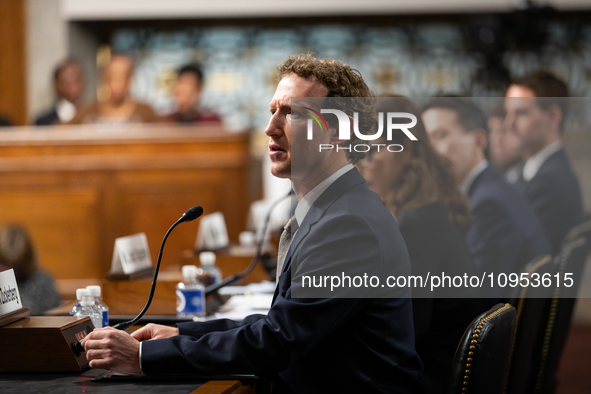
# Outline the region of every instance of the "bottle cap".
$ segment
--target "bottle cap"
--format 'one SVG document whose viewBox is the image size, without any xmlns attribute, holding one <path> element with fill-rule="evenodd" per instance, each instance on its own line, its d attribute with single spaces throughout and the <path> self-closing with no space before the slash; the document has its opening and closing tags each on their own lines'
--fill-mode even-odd
<svg viewBox="0 0 591 394">
<path fill-rule="evenodd" d="M 184 278 L 188 279 L 192 279 L 197 277 L 198 269 L 198 267 L 194 265 L 186 265 L 182 267 L 182 274 Z"/>
<path fill-rule="evenodd" d="M 199 259 L 202 266 L 210 266 L 214 264 L 216 260 L 216 256 L 214 252 L 208 251 L 204 251 L 199 254 Z"/>
<path fill-rule="evenodd" d="M 82 288 L 78 288 L 76 291 L 76 297 L 79 302 L 82 299 L 83 295 L 83 291 L 88 289 Z"/>
<path fill-rule="evenodd" d="M 80 304 L 83 306 L 89 306 L 94 305 L 94 300 L 89 298 L 92 297 L 90 290 L 86 289 L 79 289 L 82 297 L 80 301 Z"/>
<path fill-rule="evenodd" d="M 255 233 L 251 231 L 244 231 L 239 234 L 239 242 L 241 246 L 246 247 L 250 247 L 255 245 L 256 237 Z"/>
<path fill-rule="evenodd" d="M 93 297 L 100 297 L 101 295 L 101 287 L 97 285 L 90 285 L 85 288 L 88 289 Z"/>
</svg>

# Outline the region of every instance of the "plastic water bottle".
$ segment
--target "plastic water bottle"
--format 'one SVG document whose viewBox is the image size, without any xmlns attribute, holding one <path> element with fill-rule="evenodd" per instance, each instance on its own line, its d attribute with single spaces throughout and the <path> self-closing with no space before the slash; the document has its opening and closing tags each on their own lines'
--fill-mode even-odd
<svg viewBox="0 0 591 394">
<path fill-rule="evenodd" d="M 89 291 L 90 290 L 91 294 L 94 298 L 95 302 L 95 306 L 102 315 L 102 327 L 106 327 L 109 326 L 109 308 L 104 302 L 101 298 L 101 287 L 97 285 L 86 286 Z"/>
<path fill-rule="evenodd" d="M 177 286 L 176 292 L 177 300 L 177 306 L 176 308 L 178 316 L 187 317 L 205 316 L 205 294 L 204 287 L 197 277 L 199 269 L 194 265 L 186 265 L 182 267 L 183 282 L 180 282 Z"/>
<path fill-rule="evenodd" d="M 76 313 L 81 309 L 81 305 L 80 302 L 82 298 L 82 294 L 81 290 L 85 290 L 84 288 L 80 288 L 76 290 L 76 297 L 78 301 L 76 305 L 70 310 L 70 316 L 76 316 Z"/>
<path fill-rule="evenodd" d="M 199 254 L 200 263 L 204 274 L 209 275 L 213 284 L 218 283 L 222 280 L 222 273 L 220 269 L 215 264 L 216 260 L 216 256 L 214 252 L 204 251 Z"/>
<path fill-rule="evenodd" d="M 84 316 L 89 316 L 95 328 L 102 328 L 102 315 L 95 306 L 95 302 L 94 298 L 91 294 L 90 290 L 86 289 L 81 289 L 82 297 L 80 302 L 81 306 L 80 310 L 77 312 L 75 316 L 86 317 Z"/>
</svg>

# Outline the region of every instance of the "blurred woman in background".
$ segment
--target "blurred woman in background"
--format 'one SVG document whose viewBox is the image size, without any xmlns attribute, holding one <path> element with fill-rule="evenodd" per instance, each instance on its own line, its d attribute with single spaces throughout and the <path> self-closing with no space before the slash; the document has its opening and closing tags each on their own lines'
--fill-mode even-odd
<svg viewBox="0 0 591 394">
<path fill-rule="evenodd" d="M 31 315 L 40 315 L 45 311 L 59 306 L 61 302 L 60 297 L 55 287 L 53 280 L 50 275 L 39 267 L 35 251 L 30 237 L 27 231 L 22 226 L 9 224 L 3 226 L 0 230 L 0 272 L 13 268 L 15 274 L 23 307 L 30 309 Z"/>
<path fill-rule="evenodd" d="M 387 125 L 385 115 L 389 112 L 407 112 L 417 116 L 417 125 L 410 130 L 418 140 L 413 142 L 401 131 L 393 131 L 392 140 L 386 140 L 385 136 L 371 144 L 385 144 L 378 152 L 375 146 L 357 166 L 366 180 L 370 189 L 377 193 L 385 205 L 396 219 L 410 255 L 412 274 L 426 276 L 429 271 L 432 275 L 443 272 L 451 276 L 473 273 L 471 258 L 462 233 L 470 225 L 470 213 L 466 200 L 456 188 L 453 174 L 449 162 L 436 153 L 430 144 L 418 110 L 408 99 L 400 97 L 380 97 L 376 110 L 384 116 L 383 125 Z M 449 298 L 429 298 L 429 294 L 420 294 L 417 289 L 413 289 L 413 308 L 416 348 L 424 364 L 423 386 L 427 393 L 444 393 L 450 368 L 456 348 L 466 328 L 475 317 L 483 311 L 481 304 L 468 289 L 459 288 L 450 290 Z M 390 152 L 384 146 L 398 143 L 403 149 L 399 152 Z"/>
</svg>

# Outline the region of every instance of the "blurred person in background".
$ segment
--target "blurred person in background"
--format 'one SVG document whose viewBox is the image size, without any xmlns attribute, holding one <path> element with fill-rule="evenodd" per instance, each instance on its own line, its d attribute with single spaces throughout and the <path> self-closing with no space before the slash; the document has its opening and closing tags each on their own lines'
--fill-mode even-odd
<svg viewBox="0 0 591 394">
<path fill-rule="evenodd" d="M 437 152 L 451 161 L 456 183 L 460 191 L 468 198 L 473 221 L 466 233 L 466 240 L 478 273 L 505 273 L 520 272 L 532 259 L 550 253 L 549 245 L 539 221 L 532 208 L 521 194 L 491 167 L 486 157 L 487 142 L 487 121 L 481 110 L 468 99 L 445 97 L 430 99 L 423 110 L 422 117 L 430 142 Z M 497 294 L 501 298 L 506 294 Z"/>
<path fill-rule="evenodd" d="M 8 127 L 13 126 L 13 123 L 7 118 L 0 115 L 0 127 Z"/>
<path fill-rule="evenodd" d="M 502 104 L 493 107 L 489 113 L 488 120 L 490 147 L 490 158 L 495 168 L 504 174 L 506 180 L 511 184 L 515 184 L 519 178 L 523 167 L 523 162 L 521 158 L 520 143 L 516 135 L 505 129 L 504 124 L 506 113 Z"/>
<path fill-rule="evenodd" d="M 80 109 L 70 124 L 82 124 L 86 123 L 103 124 L 146 123 L 161 121 L 159 117 L 149 105 L 138 102 L 131 98 L 129 94 L 129 90 L 133 74 L 134 65 L 132 59 L 125 55 L 118 54 L 111 57 L 111 59 L 104 69 L 102 75 L 102 82 L 103 86 L 102 91 L 106 93 L 101 100 Z"/>
<path fill-rule="evenodd" d="M 35 121 L 35 125 L 40 126 L 53 125 L 61 123 L 67 123 L 73 119 L 80 104 L 80 100 L 84 92 L 85 86 L 84 75 L 82 66 L 77 60 L 71 59 L 67 59 L 61 63 L 55 68 L 53 76 L 53 86 L 55 91 L 56 99 L 54 105 L 51 109 L 37 117 Z"/>
<path fill-rule="evenodd" d="M 178 70 L 178 75 L 173 90 L 174 104 L 175 112 L 165 117 L 166 121 L 181 123 L 221 123 L 221 118 L 216 114 L 209 110 L 205 109 L 199 110 L 200 99 L 203 82 L 203 74 L 200 66 L 196 64 L 189 64 L 182 67 Z"/>
<path fill-rule="evenodd" d="M 567 107 L 568 88 L 562 80 L 553 74 L 545 71 L 540 71 L 512 82 L 506 93 L 505 106 L 507 113 L 505 126 L 509 132 L 514 133 L 519 141 L 523 160 L 525 161 L 521 175 L 516 185 L 521 190 L 536 212 L 551 244 L 553 254 L 557 254 L 561 244 L 570 229 L 584 220 L 580 187 L 562 145 L 563 125 Z"/>
<path fill-rule="evenodd" d="M 39 265 L 34 247 L 31 239 L 26 229 L 21 226 L 12 224 L 6 224 L 0 230 L 0 271 L 4 271 L 12 268 L 15 274 L 22 302 L 22 306 L 29 309 L 31 315 L 40 315 L 45 311 L 59 306 L 61 301 L 51 276 L 44 270 Z"/>
<path fill-rule="evenodd" d="M 418 139 L 413 142 L 402 133 L 393 133 L 393 140 L 387 141 L 385 137 L 376 140 L 373 144 L 400 144 L 403 148 L 401 152 L 391 152 L 382 147 L 379 151 L 374 149 L 357 165 L 369 188 L 378 194 L 384 204 L 396 219 L 410 256 L 412 274 L 426 277 L 428 273 L 444 272 L 453 276 L 473 273 L 472 261 L 463 234 L 471 220 L 466 198 L 457 190 L 450 163 L 435 152 L 430 145 L 420 115 L 412 132 Z M 423 362 L 424 370 L 421 383 L 426 393 L 444 393 L 447 383 L 449 372 L 456 348 L 466 328 L 476 315 L 485 310 L 481 300 L 474 297 L 470 288 L 458 288 L 453 291 L 453 298 L 434 298 L 417 294 L 418 289 L 413 289 L 413 313 L 416 349 Z M 379 98 L 377 111 L 382 113 L 393 112 L 405 112 L 419 115 L 415 106 L 406 97 Z"/>
</svg>

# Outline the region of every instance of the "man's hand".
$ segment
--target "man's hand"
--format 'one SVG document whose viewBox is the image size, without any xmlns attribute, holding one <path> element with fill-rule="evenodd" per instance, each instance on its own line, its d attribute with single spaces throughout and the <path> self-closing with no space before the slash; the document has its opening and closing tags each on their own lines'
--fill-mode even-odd
<svg viewBox="0 0 591 394">
<path fill-rule="evenodd" d="M 132 333 L 131 336 L 140 342 L 145 340 L 158 339 L 162 339 L 171 337 L 179 335 L 179 329 L 175 327 L 164 326 L 150 323 L 138 330 Z"/>
<path fill-rule="evenodd" d="M 133 338 L 126 332 L 109 327 L 96 329 L 84 338 L 82 344 L 86 350 L 86 357 L 91 368 L 106 369 L 129 373 L 142 373 L 139 362 L 139 342 Z"/>
</svg>

